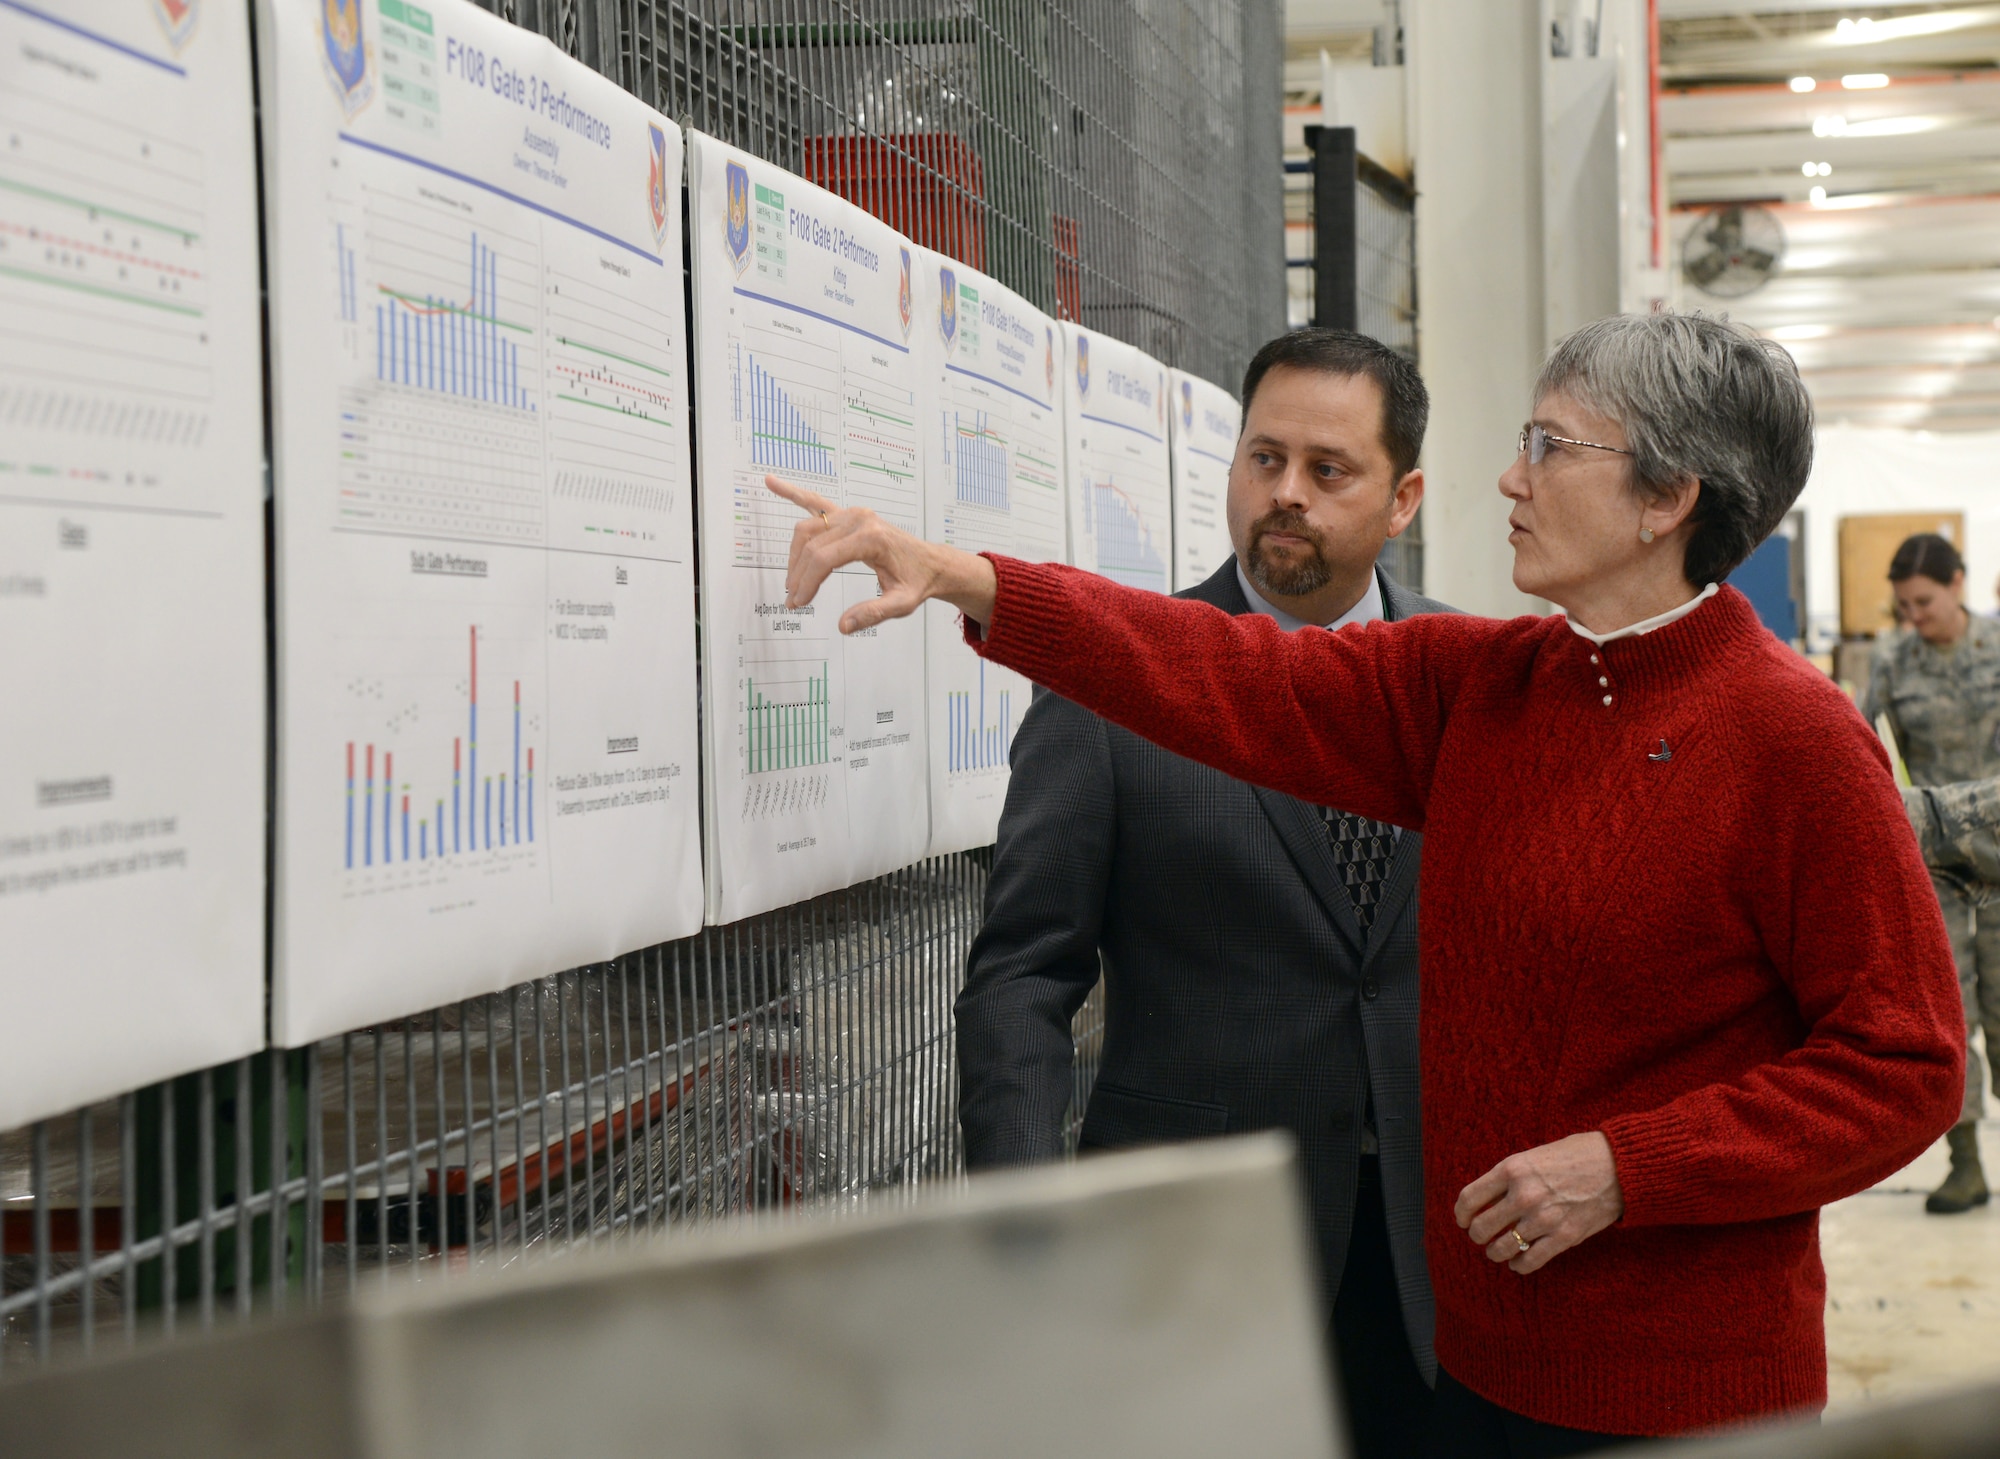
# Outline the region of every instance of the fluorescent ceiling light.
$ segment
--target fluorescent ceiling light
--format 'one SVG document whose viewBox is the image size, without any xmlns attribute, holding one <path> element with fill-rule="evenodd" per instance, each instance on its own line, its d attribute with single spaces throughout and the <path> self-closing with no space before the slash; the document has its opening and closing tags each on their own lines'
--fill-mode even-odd
<svg viewBox="0 0 2000 1459">
<path fill-rule="evenodd" d="M 1914 135 L 1944 128 L 1950 123 L 1948 118 L 1934 115 L 1880 118 L 1856 122 L 1846 122 L 1833 134 L 1851 138 L 1875 138 Z"/>
<path fill-rule="evenodd" d="M 1781 326 L 1764 331 L 1769 338 L 1783 342 L 1810 340 L 1824 337 L 1834 333 L 1834 327 L 1826 324 L 1798 324 Z"/>
<path fill-rule="evenodd" d="M 1814 198 L 1813 204 L 1817 209 L 1840 210 L 1850 210 L 1892 206 L 1910 201 L 1907 194 L 1879 193 L 1860 193 Z M 1824 189 L 1815 187 L 1814 192 L 1824 193 Z"/>
<path fill-rule="evenodd" d="M 1797 94 L 1804 94 L 1813 92 L 1817 85 L 1815 78 L 1808 76 L 1797 76 L 1792 78 L 1789 83 L 1790 90 Z"/>
<path fill-rule="evenodd" d="M 1838 46 L 1868 45 L 1992 26 L 2000 17 L 1991 5 L 1966 9 L 1925 13 L 1880 20 L 1865 18 L 1839 21 L 1832 35 L 1823 39 L 1823 43 Z"/>
<path fill-rule="evenodd" d="M 1859 73 L 1846 75 L 1841 78 L 1842 88 L 1852 90 L 1877 89 L 1887 87 L 1890 83 L 1890 78 L 1884 73 Z"/>
<path fill-rule="evenodd" d="M 1825 205 L 1827 197 L 1826 189 L 1822 186 L 1815 185 L 1809 191 L 1809 199 L 1813 206 L 1817 207 Z"/>
</svg>

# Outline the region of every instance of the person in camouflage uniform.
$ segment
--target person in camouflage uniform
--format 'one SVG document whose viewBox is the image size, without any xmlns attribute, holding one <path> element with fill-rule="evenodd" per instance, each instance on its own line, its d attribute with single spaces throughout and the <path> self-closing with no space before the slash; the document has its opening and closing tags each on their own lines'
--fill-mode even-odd
<svg viewBox="0 0 2000 1459">
<path fill-rule="evenodd" d="M 1934 533 L 1906 539 L 1893 558 L 1889 575 L 1905 631 L 1879 641 L 1862 710 L 1871 723 L 1885 715 L 1915 787 L 1927 789 L 2000 778 L 2000 622 L 1969 614 L 1963 605 L 1964 565 L 1954 546 Z M 1940 1215 L 1965 1211 L 1990 1199 L 1978 1151 L 1976 1122 L 1984 1111 L 1985 1077 L 1970 1053 L 1971 1029 L 1983 1028 L 1989 1064 L 2000 1092 L 2000 898 L 1982 918 L 1980 889 L 1953 872 L 1933 869 L 1933 879 L 1957 961 L 1968 1031 L 1967 1081 L 1960 1122 L 1948 1135 L 1953 1165 L 1948 1178 L 1927 1201 L 1927 1209 Z"/>
<path fill-rule="evenodd" d="M 1901 792 L 1925 862 L 1935 872 L 1954 878 L 1967 885 L 1969 893 L 2000 906 L 2000 776 L 1991 779 L 1940 786 L 1906 788 Z"/>
</svg>

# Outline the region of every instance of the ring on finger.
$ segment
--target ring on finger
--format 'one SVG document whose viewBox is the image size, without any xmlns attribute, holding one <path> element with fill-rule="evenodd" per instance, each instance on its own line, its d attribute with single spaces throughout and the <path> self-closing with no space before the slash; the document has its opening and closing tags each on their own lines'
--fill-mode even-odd
<svg viewBox="0 0 2000 1459">
<path fill-rule="evenodd" d="M 1517 1228 L 1513 1228 L 1509 1232 L 1517 1244 L 1520 1253 L 1525 1255 L 1531 1248 L 1532 1243 L 1521 1234 Z"/>
<path fill-rule="evenodd" d="M 823 510 L 817 513 L 822 521 L 823 525 L 830 527 L 830 516 L 827 511 Z"/>
</svg>

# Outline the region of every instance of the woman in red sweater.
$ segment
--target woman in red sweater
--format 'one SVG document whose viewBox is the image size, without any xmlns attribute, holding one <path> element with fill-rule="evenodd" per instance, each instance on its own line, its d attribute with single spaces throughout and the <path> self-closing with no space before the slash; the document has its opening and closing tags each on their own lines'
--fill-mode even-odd
<svg viewBox="0 0 2000 1459">
<path fill-rule="evenodd" d="M 1812 411 L 1790 357 L 1738 327 L 1695 315 L 1603 319 L 1564 341 L 1545 369 L 1516 460 L 1504 476 L 1518 589 L 1554 601 L 1562 615 L 1501 621 L 1438 614 L 1332 632 L 1287 634 L 1269 619 L 1123 588 L 1088 573 L 948 550 L 776 481 L 772 487 L 812 512 L 795 534 L 788 589 L 803 604 L 837 566 L 865 561 L 884 591 L 842 617 L 849 633 L 939 597 L 963 611 L 973 648 L 1172 750 L 1258 784 L 1424 832 L 1421 1035 L 1428 1251 L 1437 1303 L 1440 1455 L 1573 1454 L 1620 1436 L 1667 1435 L 1824 1406 L 1826 1371 L 1817 1209 L 1896 1171 L 1951 1125 L 1959 1110 L 1964 1042 L 1951 951 L 1880 743 L 1840 691 L 1763 629 L 1743 596 L 1719 584 L 1779 522 L 1808 477 Z M 1336 463 L 1280 463 L 1246 438 L 1233 470 L 1312 469 L 1316 490 L 1346 490 Z"/>
</svg>

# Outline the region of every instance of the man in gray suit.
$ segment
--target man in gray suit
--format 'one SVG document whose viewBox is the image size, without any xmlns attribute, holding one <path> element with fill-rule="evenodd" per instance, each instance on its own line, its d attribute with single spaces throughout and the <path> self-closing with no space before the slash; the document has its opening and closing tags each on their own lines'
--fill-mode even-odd
<svg viewBox="0 0 2000 1459">
<path fill-rule="evenodd" d="M 1435 1374 L 1432 1301 L 1424 1259 L 1417 1058 L 1417 892 L 1420 836 L 1245 784 L 1158 748 L 1061 698 L 1040 693 L 1017 733 L 986 911 L 956 1015 L 968 1160 L 976 1169 L 1061 1158 L 1071 1094 L 1071 1018 L 1103 973 L 1108 1001 L 1102 1066 L 1080 1130 L 1084 1150 L 1282 1127 L 1299 1141 L 1349 1416 L 1361 1459 L 1416 1452 Z M 1346 331 L 1302 330 L 1269 342 L 1251 362 L 1243 384 L 1245 419 L 1229 478 L 1228 519 L 1236 556 L 1205 583 L 1184 593 L 1235 614 L 1265 611 L 1287 628 L 1307 631 L 1447 609 L 1398 585 L 1374 565 L 1384 544 L 1412 522 L 1424 490 L 1418 462 L 1429 397 L 1413 365 L 1378 342 Z"/>
</svg>

